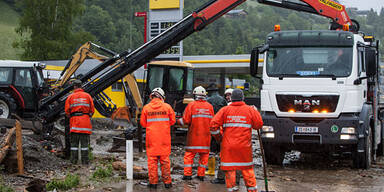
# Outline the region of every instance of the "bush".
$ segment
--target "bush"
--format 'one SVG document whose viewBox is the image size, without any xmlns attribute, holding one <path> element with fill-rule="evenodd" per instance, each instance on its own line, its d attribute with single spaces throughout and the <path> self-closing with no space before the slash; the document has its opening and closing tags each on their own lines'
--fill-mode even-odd
<svg viewBox="0 0 384 192">
<path fill-rule="evenodd" d="M 10 187 L 4 184 L 3 177 L 0 177 L 0 192 L 15 192 L 13 191 L 15 190 Z M 0 166 L 1 171 L 5 168 L 2 166 L 4 165 Z"/>
<path fill-rule="evenodd" d="M 96 171 L 92 174 L 91 179 L 99 181 L 104 179 L 107 178 L 111 177 L 113 175 L 113 171 L 112 164 L 108 164 L 107 166 L 106 164 L 106 168 L 101 167 L 97 167 Z"/>
<path fill-rule="evenodd" d="M 0 192 L 14 192 L 14 191 L 11 187 L 7 186 L 2 183 L 0 183 Z"/>
<path fill-rule="evenodd" d="M 94 160 L 93 149 L 89 144 L 89 150 L 88 157 L 90 162 Z"/>
<path fill-rule="evenodd" d="M 51 191 L 55 189 L 64 190 L 68 190 L 74 188 L 79 185 L 80 181 L 80 179 L 78 175 L 74 175 L 70 174 L 69 175 L 68 174 L 64 180 L 60 180 L 54 179 L 46 185 L 46 189 L 49 191 Z"/>
</svg>

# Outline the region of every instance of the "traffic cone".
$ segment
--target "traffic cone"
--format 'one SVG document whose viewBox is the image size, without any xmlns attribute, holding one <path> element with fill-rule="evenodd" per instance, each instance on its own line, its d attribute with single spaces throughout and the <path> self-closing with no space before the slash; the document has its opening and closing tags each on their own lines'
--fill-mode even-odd
<svg viewBox="0 0 384 192">
<path fill-rule="evenodd" d="M 216 157 L 212 156 L 210 158 L 209 156 L 208 163 L 208 170 L 204 173 L 207 175 L 209 175 L 214 176 L 215 174 L 215 158 Z"/>
</svg>

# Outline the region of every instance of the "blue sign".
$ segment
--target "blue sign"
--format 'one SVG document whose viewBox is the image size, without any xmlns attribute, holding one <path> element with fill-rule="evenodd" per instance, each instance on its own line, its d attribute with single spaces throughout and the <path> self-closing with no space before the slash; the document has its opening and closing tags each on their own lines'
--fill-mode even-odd
<svg viewBox="0 0 384 192">
<path fill-rule="evenodd" d="M 301 76 L 313 76 L 318 75 L 321 73 L 318 71 L 296 71 L 297 74 Z"/>
</svg>

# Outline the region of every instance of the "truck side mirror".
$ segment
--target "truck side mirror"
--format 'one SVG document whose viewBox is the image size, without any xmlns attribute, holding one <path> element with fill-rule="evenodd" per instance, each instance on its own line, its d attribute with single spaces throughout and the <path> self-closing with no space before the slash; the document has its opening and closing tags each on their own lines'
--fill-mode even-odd
<svg viewBox="0 0 384 192">
<path fill-rule="evenodd" d="M 259 48 L 257 48 L 259 47 L 255 48 L 251 51 L 250 66 L 250 72 L 253 77 L 257 77 L 258 68 L 259 52 Z"/>
<path fill-rule="evenodd" d="M 377 59 L 376 50 L 372 48 L 367 48 L 365 53 L 366 67 L 366 73 L 368 77 L 376 76 L 378 67 L 377 64 Z"/>
<path fill-rule="evenodd" d="M 269 49 L 269 45 L 268 44 L 254 48 L 251 52 L 250 67 L 250 71 L 252 76 L 257 78 L 258 67 L 259 59 L 259 54 L 262 53 L 263 53 Z"/>
</svg>

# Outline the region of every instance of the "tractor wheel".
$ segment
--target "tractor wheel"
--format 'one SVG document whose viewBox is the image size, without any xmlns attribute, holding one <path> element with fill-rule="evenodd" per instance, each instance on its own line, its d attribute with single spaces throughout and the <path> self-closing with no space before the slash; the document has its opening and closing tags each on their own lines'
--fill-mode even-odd
<svg viewBox="0 0 384 192">
<path fill-rule="evenodd" d="M 16 113 L 17 106 L 16 102 L 11 95 L 5 92 L 0 91 L 0 118 L 10 118 L 12 113 Z"/>
</svg>

